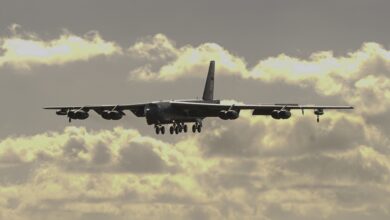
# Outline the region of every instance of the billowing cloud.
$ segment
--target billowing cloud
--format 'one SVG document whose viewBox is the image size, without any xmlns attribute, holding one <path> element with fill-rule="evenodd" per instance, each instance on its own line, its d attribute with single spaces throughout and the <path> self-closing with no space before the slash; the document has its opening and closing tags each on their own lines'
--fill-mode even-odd
<svg viewBox="0 0 390 220">
<path fill-rule="evenodd" d="M 179 52 L 175 45 L 175 43 L 167 38 L 164 34 L 157 34 L 152 37 L 149 36 L 142 40 L 137 42 L 132 46 L 128 50 L 130 54 L 134 55 L 134 57 L 143 58 L 150 60 L 156 60 L 173 58 L 177 57 Z"/>
<path fill-rule="evenodd" d="M 286 219 L 292 216 L 297 219 L 310 219 L 320 216 L 324 219 L 341 218 L 345 216 L 357 217 L 362 214 L 378 219 L 386 219 L 390 202 L 388 198 L 390 175 L 390 157 L 387 148 L 389 139 L 358 115 L 335 113 L 324 117 L 321 124 L 316 124 L 312 118 L 298 117 L 285 121 L 276 121 L 268 118 L 245 115 L 228 125 L 223 123 L 211 123 L 210 132 L 174 139 L 168 143 L 153 137 L 143 136 L 137 130 L 120 128 L 96 131 L 68 126 L 63 132 L 48 132 L 31 136 L 11 137 L 0 141 L 1 191 L 1 208 L 3 217 L 16 216 L 22 219 L 49 219 L 55 216 L 59 219 L 92 219 L 103 217 L 114 219 L 125 219 L 131 216 L 135 219 L 166 218 L 181 219 L 185 218 L 222 219 L 235 219 L 241 216 L 250 219 Z"/>
<path fill-rule="evenodd" d="M 158 34 L 153 37 L 148 37 L 143 40 L 136 42 L 133 46 L 129 48 L 129 53 L 136 57 L 147 59 L 154 62 L 161 60 L 170 61 L 168 64 L 163 65 L 156 71 L 152 70 L 150 64 L 134 70 L 130 73 L 130 78 L 145 80 L 153 79 L 166 80 L 173 80 L 185 76 L 204 76 L 204 73 L 210 60 L 216 60 L 218 67 L 218 71 L 225 74 L 240 74 L 247 75 L 246 65 L 244 59 L 234 55 L 216 43 L 205 43 L 195 47 L 191 45 L 187 45 L 178 48 L 173 41 L 168 39 L 165 35 Z"/>
<path fill-rule="evenodd" d="M 121 48 L 114 42 L 105 41 L 97 32 L 90 32 L 82 36 L 78 36 L 68 32 L 69 31 L 64 31 L 58 38 L 50 40 L 45 40 L 40 38 L 35 34 L 30 33 L 26 34 L 16 34 L 13 27 L 12 36 L 0 37 L 0 67 L 7 65 L 17 69 L 28 69 L 35 65 L 60 65 L 71 62 L 80 61 L 85 61 L 97 56 L 109 56 L 115 54 L 121 53 Z"/>
</svg>

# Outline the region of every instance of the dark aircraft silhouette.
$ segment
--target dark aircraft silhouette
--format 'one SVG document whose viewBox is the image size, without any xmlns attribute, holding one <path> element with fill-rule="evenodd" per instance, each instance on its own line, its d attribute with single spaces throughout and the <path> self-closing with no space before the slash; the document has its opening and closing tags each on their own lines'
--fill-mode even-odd
<svg viewBox="0 0 390 220">
<path fill-rule="evenodd" d="M 43 109 L 55 109 L 57 115 L 63 115 L 68 117 L 70 123 L 72 119 L 83 120 L 89 118 L 89 111 L 93 110 L 103 118 L 107 120 L 119 120 L 125 115 L 124 111 L 129 110 L 138 117 L 145 117 L 148 125 L 154 125 L 156 134 L 165 134 L 165 124 L 170 125 L 169 130 L 170 134 L 176 134 L 189 131 L 186 123 L 193 123 L 192 128 L 193 133 L 198 132 L 200 133 L 202 128 L 202 120 L 208 117 L 218 117 L 224 120 L 233 120 L 238 118 L 241 110 L 253 110 L 252 115 L 269 115 L 275 119 L 287 119 L 291 117 L 291 110 L 301 110 L 303 115 L 305 109 L 312 109 L 317 118 L 317 122 L 319 122 L 319 117 L 324 114 L 324 109 L 353 109 L 353 106 L 326 106 L 310 105 L 288 104 L 260 104 L 256 105 L 234 104 L 230 105 L 220 104 L 220 100 L 214 100 L 214 78 L 215 62 L 211 60 L 208 72 L 202 99 L 178 100 L 158 101 L 138 104 L 120 105 L 79 106 L 57 107 L 47 107 Z"/>
</svg>

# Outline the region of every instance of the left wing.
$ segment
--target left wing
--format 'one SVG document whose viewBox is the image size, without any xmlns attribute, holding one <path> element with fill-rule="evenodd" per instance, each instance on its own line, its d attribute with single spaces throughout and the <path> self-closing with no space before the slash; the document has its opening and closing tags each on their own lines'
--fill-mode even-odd
<svg viewBox="0 0 390 220">
<path fill-rule="evenodd" d="M 303 114 L 305 109 L 310 109 L 314 110 L 314 114 L 317 115 L 317 120 L 319 120 L 319 116 L 323 114 L 325 109 L 353 109 L 353 106 L 339 106 L 317 105 L 310 105 L 288 104 L 259 104 L 255 105 L 235 104 L 230 105 L 224 104 L 207 103 L 187 102 L 182 102 L 172 101 L 171 105 L 175 107 L 185 111 L 202 112 L 208 112 L 213 115 L 217 115 L 223 119 L 236 119 L 234 118 L 224 118 L 223 114 L 229 111 L 233 114 L 238 116 L 239 110 L 253 110 L 252 115 L 270 115 L 276 119 L 288 119 L 291 115 L 290 110 L 301 110 Z"/>
<path fill-rule="evenodd" d="M 305 109 L 353 109 L 353 106 L 339 106 L 317 105 L 310 105 L 288 104 L 259 104 L 255 105 L 237 104 L 233 104 L 229 105 L 225 104 L 205 103 L 189 102 L 185 102 L 171 101 L 172 106 L 174 106 L 185 109 L 197 109 L 220 110 L 229 110 L 230 108 L 238 110 L 253 110 L 258 112 L 262 110 L 267 111 L 286 109 L 286 110 Z"/>
</svg>

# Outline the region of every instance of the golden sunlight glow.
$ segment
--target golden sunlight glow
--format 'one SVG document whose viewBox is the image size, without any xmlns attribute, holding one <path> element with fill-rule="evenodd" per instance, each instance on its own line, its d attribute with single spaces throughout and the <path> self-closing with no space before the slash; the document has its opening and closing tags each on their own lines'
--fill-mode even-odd
<svg viewBox="0 0 390 220">
<path fill-rule="evenodd" d="M 41 64 L 46 65 L 58 65 L 76 61 L 84 61 L 96 56 L 102 55 L 107 56 L 112 55 L 117 53 L 121 53 L 121 48 L 114 43 L 105 41 L 96 33 L 91 34 L 81 37 L 66 33 L 57 39 L 46 41 L 33 37 L 27 37 L 15 36 L 8 38 L 0 39 L 1 44 L 0 47 L 4 52 L 0 57 L 0 67 L 4 65 L 9 65 L 15 68 L 29 69 L 33 65 L 37 65 Z"/>
</svg>

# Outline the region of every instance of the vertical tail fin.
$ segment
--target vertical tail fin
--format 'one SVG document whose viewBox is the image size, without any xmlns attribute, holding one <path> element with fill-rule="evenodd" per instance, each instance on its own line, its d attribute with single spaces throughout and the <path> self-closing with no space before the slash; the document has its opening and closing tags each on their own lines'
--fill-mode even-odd
<svg viewBox="0 0 390 220">
<path fill-rule="evenodd" d="M 213 100 L 214 90 L 214 79 L 215 65 L 215 61 L 210 61 L 210 63 L 207 77 L 204 90 L 203 96 L 203 100 L 207 100 L 208 101 Z"/>
</svg>

